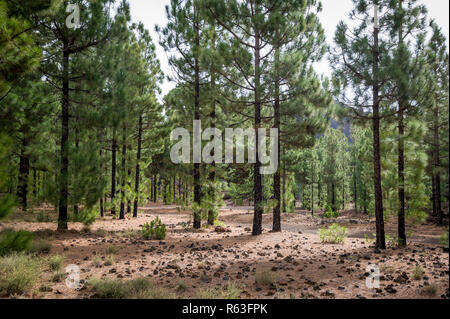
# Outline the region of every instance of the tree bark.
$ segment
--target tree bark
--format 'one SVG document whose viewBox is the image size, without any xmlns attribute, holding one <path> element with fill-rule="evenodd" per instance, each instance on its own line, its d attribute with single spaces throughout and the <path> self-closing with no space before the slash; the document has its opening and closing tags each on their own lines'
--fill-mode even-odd
<svg viewBox="0 0 450 319">
<path fill-rule="evenodd" d="M 200 120 L 200 104 L 199 100 L 200 96 L 200 72 L 199 63 L 198 59 L 197 52 L 200 46 L 198 13 L 194 5 L 194 19 L 195 41 L 196 51 L 194 59 L 194 84 L 195 88 L 194 97 L 194 120 Z M 194 183 L 194 201 L 199 207 L 201 204 L 201 195 L 200 172 L 200 163 L 194 163 L 193 175 Z M 193 219 L 193 225 L 194 229 L 201 229 L 201 216 L 198 214 L 194 214 Z"/>
<path fill-rule="evenodd" d="M 399 106 L 398 119 L 398 175 L 399 182 L 398 193 L 399 204 L 398 219 L 398 237 L 400 246 L 406 246 L 407 242 L 406 241 L 405 212 L 405 183 L 404 168 L 405 164 L 404 159 L 404 114 L 403 109 L 405 106 L 405 102 L 403 98 L 404 97 L 400 97 L 398 102 Z M 403 45 L 403 34 L 402 30 L 403 26 L 401 21 L 399 29 L 399 46 Z M 399 0 L 399 11 L 402 11 L 402 0 Z M 403 91 L 399 93 L 403 96 Z"/>
<path fill-rule="evenodd" d="M 28 139 L 25 137 L 23 137 L 22 141 L 20 157 L 19 164 L 19 170 L 18 187 L 17 196 L 20 200 L 20 203 L 24 212 L 27 210 L 28 184 L 30 166 L 30 162 L 28 157 L 26 154 L 26 148 L 28 145 Z"/>
<path fill-rule="evenodd" d="M 283 174 L 282 178 L 283 182 L 282 187 L 282 212 L 285 213 L 286 213 L 287 209 L 286 208 L 286 165 L 284 161 L 282 165 L 283 169 L 282 174 Z M 285 151 L 283 147 L 283 156 L 285 153 Z M 303 207 L 303 204 L 302 205 Z"/>
<path fill-rule="evenodd" d="M 99 140 L 100 148 L 99 152 L 100 168 L 100 172 L 103 173 L 103 163 L 102 159 L 103 147 L 103 129 L 100 129 Z M 103 194 L 100 198 L 100 216 L 103 217 L 104 217 L 104 209 Z"/>
<path fill-rule="evenodd" d="M 215 79 L 215 75 L 214 71 L 211 71 L 211 83 L 212 101 L 210 117 L 211 119 L 211 128 L 215 129 L 216 125 L 216 101 L 215 90 L 216 86 Z M 210 193 L 211 198 L 215 198 L 215 194 L 216 192 L 215 188 L 216 172 L 216 163 L 217 162 L 213 161 L 209 175 L 209 179 L 211 184 Z M 216 218 L 214 209 L 208 212 L 208 225 L 214 225 L 215 218 Z M 215 151 L 213 149 L 213 156 L 215 155 Z"/>
<path fill-rule="evenodd" d="M 398 116 L 398 128 L 399 132 L 398 149 L 398 177 L 399 181 L 398 194 L 399 203 L 398 220 L 398 237 L 400 246 L 406 246 L 406 240 L 405 213 L 405 188 L 404 163 L 404 132 L 403 115 L 402 106 L 400 106 L 400 110 Z"/>
<path fill-rule="evenodd" d="M 65 38 L 63 41 L 63 59 L 62 66 L 63 70 L 62 83 L 62 93 L 61 136 L 60 154 L 61 166 L 60 170 L 59 201 L 58 230 L 67 230 L 68 228 L 67 220 L 68 204 L 68 174 L 69 160 L 68 156 L 69 122 L 69 41 Z"/>
<path fill-rule="evenodd" d="M 259 147 L 257 147 L 259 138 L 258 130 L 261 125 L 261 120 L 260 79 L 260 36 L 258 28 L 255 28 L 254 64 L 255 70 L 254 88 L 255 98 L 254 121 L 254 125 L 256 141 L 256 160 L 254 166 L 254 214 L 252 234 L 254 236 L 262 235 L 262 233 L 263 198 L 262 179 L 260 172 L 261 164 L 259 160 Z M 257 16 L 259 13 L 258 4 L 255 4 L 256 8 L 255 11 Z"/>
<path fill-rule="evenodd" d="M 355 163 L 353 175 L 353 185 L 354 205 L 354 209 L 356 213 L 358 212 L 357 201 L 357 191 L 356 168 L 356 163 Z"/>
<path fill-rule="evenodd" d="M 79 128 L 75 127 L 75 146 L 76 152 L 78 152 L 79 146 L 78 129 Z M 74 207 L 74 211 L 73 212 L 75 216 L 78 215 L 79 209 L 78 202 L 77 204 L 78 200 L 77 196 L 74 196 L 75 203 L 73 209 Z"/>
<path fill-rule="evenodd" d="M 373 124 L 373 143 L 374 165 L 374 189 L 375 205 L 376 227 L 376 248 L 381 249 L 386 249 L 385 239 L 382 192 L 381 181 L 381 165 L 380 142 L 380 137 L 379 128 L 380 124 L 379 111 L 379 94 L 378 71 L 379 52 L 378 43 L 378 29 L 375 25 L 374 30 L 374 39 L 373 62 Z"/>
<path fill-rule="evenodd" d="M 126 171 L 126 127 L 124 123 L 122 130 L 122 151 L 121 168 L 122 172 L 121 195 L 121 199 L 120 210 L 119 219 L 123 220 L 124 218 L 125 220 L 125 191 Z"/>
<path fill-rule="evenodd" d="M 437 216 L 436 214 L 436 219 L 437 225 L 442 226 L 443 224 L 443 214 L 441 202 L 441 191 L 440 168 L 440 156 L 439 133 L 439 113 L 438 108 L 439 107 L 435 106 L 434 111 L 434 139 L 433 137 L 434 143 L 434 174 L 435 178 L 434 187 L 435 188 L 434 199 L 436 210 Z"/>
<path fill-rule="evenodd" d="M 133 216 L 135 219 L 138 215 L 138 201 L 139 197 L 140 177 L 140 162 L 141 158 L 142 138 L 142 127 L 143 117 L 141 112 L 139 115 L 138 133 L 137 154 L 136 170 L 135 175 L 135 195 L 136 197 L 134 201 L 133 212 Z"/>
<path fill-rule="evenodd" d="M 276 203 L 273 209 L 273 225 L 272 232 L 281 232 L 281 191 L 280 187 L 281 181 L 280 170 L 278 168 L 274 175 L 273 180 L 273 185 L 274 199 Z M 274 102 L 274 128 L 279 131 L 280 127 L 280 104 L 279 83 L 278 79 L 275 83 L 274 94 L 275 101 Z M 279 59 L 279 47 L 276 47 L 275 59 L 277 63 Z M 280 163 L 280 149 L 278 146 L 276 157 L 277 155 L 277 162 Z"/>
<path fill-rule="evenodd" d="M 116 129 L 115 127 L 113 131 L 112 150 L 112 155 L 111 176 L 111 214 L 114 215 L 116 214 L 116 209 L 114 201 L 115 201 L 116 189 L 116 171 L 117 171 L 116 167 L 116 163 L 117 143 L 117 136 Z"/>
</svg>

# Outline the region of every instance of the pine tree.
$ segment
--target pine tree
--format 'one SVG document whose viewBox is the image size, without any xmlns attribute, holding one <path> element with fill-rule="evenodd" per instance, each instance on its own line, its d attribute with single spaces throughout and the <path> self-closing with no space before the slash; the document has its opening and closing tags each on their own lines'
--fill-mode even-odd
<svg viewBox="0 0 450 319">
<path fill-rule="evenodd" d="M 354 8 L 350 14 L 350 19 L 363 21 L 352 30 L 343 22 L 339 23 L 335 36 L 336 47 L 330 56 L 330 63 L 334 71 L 335 82 L 341 103 L 350 108 L 354 117 L 372 121 L 373 139 L 374 188 L 376 225 L 376 247 L 381 250 L 386 248 L 384 227 L 383 204 L 381 181 L 380 127 L 380 120 L 383 116 L 381 107 L 388 97 L 380 94 L 390 78 L 388 70 L 389 62 L 389 44 L 385 38 L 379 37 L 380 25 L 378 17 L 379 9 L 384 13 L 385 8 L 379 5 L 378 1 L 353 0 Z M 373 31 L 369 22 L 370 17 L 369 12 L 370 7 L 374 7 Z M 347 96 L 349 88 L 353 88 L 351 97 Z"/>
<path fill-rule="evenodd" d="M 200 64 L 201 45 L 205 40 L 205 21 L 201 14 L 198 1 L 194 0 L 188 0 L 184 1 L 172 0 L 171 5 L 166 7 L 168 23 L 166 27 L 162 30 L 158 25 L 156 29 L 162 36 L 160 43 L 166 51 L 176 50 L 181 57 L 174 55 L 169 58 L 169 62 L 175 72 L 178 83 L 185 83 L 189 85 L 183 87 L 190 91 L 194 98 L 192 103 L 193 113 L 193 120 L 200 120 L 200 91 L 202 72 L 202 68 Z M 194 159 L 193 171 L 194 187 L 194 201 L 199 207 L 201 204 L 202 194 L 200 164 L 200 159 Z M 201 228 L 201 216 L 194 214 L 194 228 L 198 229 Z"/>
<path fill-rule="evenodd" d="M 431 172 L 432 188 L 433 215 L 438 225 L 442 225 L 443 221 L 441 183 L 441 175 L 445 168 L 447 171 L 447 198 L 448 196 L 448 166 L 441 165 L 442 158 L 448 158 L 448 140 L 446 145 L 442 140 L 446 135 L 448 139 L 448 101 L 449 62 L 448 49 L 445 43 L 445 39 L 440 28 L 433 21 L 429 24 L 432 30 L 432 35 L 427 47 L 426 55 L 427 67 L 426 83 L 428 84 L 428 93 L 425 98 L 427 102 L 426 107 L 425 120 L 428 124 L 429 130 L 429 137 L 426 141 L 431 145 L 431 158 L 432 162 L 430 172 Z M 441 148 L 446 151 L 447 157 L 443 157 L 441 153 Z M 445 129 L 447 129 L 446 134 L 441 134 Z"/>
</svg>

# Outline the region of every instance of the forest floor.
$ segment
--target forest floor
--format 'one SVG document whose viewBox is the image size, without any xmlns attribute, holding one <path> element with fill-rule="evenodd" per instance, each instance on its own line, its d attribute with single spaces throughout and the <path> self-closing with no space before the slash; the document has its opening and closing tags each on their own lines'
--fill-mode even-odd
<svg viewBox="0 0 450 319">
<path fill-rule="evenodd" d="M 52 241 L 51 255 L 57 254 L 65 256 L 64 267 L 70 264 L 80 266 L 82 283 L 94 278 L 109 278 L 123 281 L 145 277 L 167 292 L 166 296 L 178 298 L 194 298 L 221 297 L 220 292 L 236 288 L 237 296 L 244 299 L 275 298 L 333 298 L 340 299 L 449 298 L 449 254 L 439 242 L 439 236 L 448 229 L 427 224 L 416 226 L 408 225 L 410 240 L 407 248 L 399 248 L 391 243 L 385 251 L 375 252 L 372 241 L 368 240 L 375 231 L 374 219 L 344 211 L 335 221 L 348 228 L 348 236 L 344 244 L 322 244 L 317 231 L 331 222 L 320 217 L 312 217 L 308 212 L 300 211 L 282 216 L 282 233 L 271 233 L 271 214 L 264 215 L 263 234 L 257 237 L 250 236 L 253 215 L 251 207 L 231 207 L 220 211 L 219 219 L 225 223 L 224 229 L 212 227 L 194 231 L 190 226 L 191 213 L 180 211 L 177 207 L 152 204 L 141 209 L 138 219 L 116 220 L 109 216 L 97 220 L 88 232 L 82 230 L 82 224 L 70 223 L 68 232 L 56 232 L 56 223 L 33 222 L 27 213 L 22 213 L 0 224 L 0 230 L 8 228 L 29 230 L 35 232 L 37 238 Z M 37 289 L 24 298 L 93 298 L 96 294 L 88 284 L 78 290 L 68 288 L 63 280 L 55 283 L 47 282 L 48 289 Z M 143 240 L 140 233 L 141 226 L 157 216 L 168 226 L 166 240 Z M 367 265 L 376 265 L 380 272 L 380 289 L 366 288 Z M 386 234 L 396 234 L 396 222 L 389 219 L 386 223 Z M 50 271 L 44 276 L 52 277 Z"/>
</svg>

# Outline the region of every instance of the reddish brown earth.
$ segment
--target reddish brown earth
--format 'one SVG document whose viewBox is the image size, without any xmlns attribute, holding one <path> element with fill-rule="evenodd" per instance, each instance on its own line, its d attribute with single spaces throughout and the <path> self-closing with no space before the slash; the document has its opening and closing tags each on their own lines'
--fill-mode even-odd
<svg viewBox="0 0 450 319">
<path fill-rule="evenodd" d="M 439 243 L 439 237 L 446 229 L 431 225 L 409 226 L 412 234 L 408 248 L 398 248 L 392 245 L 385 251 L 376 253 L 371 243 L 364 239 L 365 234 L 371 237 L 375 230 L 374 219 L 345 212 L 337 221 L 348 228 L 349 234 L 344 244 L 322 244 L 317 233 L 321 219 L 300 211 L 282 216 L 283 233 L 270 233 L 271 215 L 264 215 L 264 232 L 262 236 L 252 238 L 250 230 L 253 215 L 250 208 L 230 208 L 221 210 L 219 219 L 224 222 L 229 232 L 216 234 L 214 227 L 193 232 L 189 226 L 190 212 L 178 212 L 175 206 L 152 205 L 140 210 L 139 218 L 121 221 L 107 217 L 97 220 L 89 233 L 82 232 L 82 224 L 70 223 L 68 232 L 56 233 L 56 224 L 31 222 L 31 217 L 19 213 L 14 219 L 0 224 L 0 229 L 9 228 L 31 230 L 39 237 L 53 240 L 50 254 L 60 254 L 65 256 L 64 266 L 74 264 L 80 267 L 82 280 L 87 281 L 92 278 L 118 278 L 122 280 L 146 277 L 175 294 L 178 298 L 196 298 L 202 288 L 222 288 L 231 283 L 238 285 L 242 291 L 240 298 L 250 299 L 265 298 L 329 298 L 345 299 L 364 298 L 372 299 L 399 298 L 449 298 L 449 255 Z M 45 298 L 90 298 L 94 293 L 87 287 L 77 290 L 67 288 L 64 282 L 50 283 L 51 291 L 24 297 Z M 140 226 L 158 216 L 168 227 L 167 238 L 162 241 L 143 240 L 140 236 Z M 379 290 L 366 288 L 366 268 L 370 263 L 380 268 L 381 285 Z M 269 271 L 275 278 L 272 285 L 261 285 L 255 282 L 255 273 Z M 103 264 L 110 247 L 115 247 L 114 264 L 109 266 Z M 413 272 L 418 264 L 424 271 L 424 278 L 414 281 Z M 396 225 L 394 221 L 386 221 L 387 234 L 395 235 Z M 424 287 L 430 285 L 436 288 L 436 294 L 430 295 Z M 175 291 L 181 280 L 187 288 L 182 292 Z"/>
</svg>

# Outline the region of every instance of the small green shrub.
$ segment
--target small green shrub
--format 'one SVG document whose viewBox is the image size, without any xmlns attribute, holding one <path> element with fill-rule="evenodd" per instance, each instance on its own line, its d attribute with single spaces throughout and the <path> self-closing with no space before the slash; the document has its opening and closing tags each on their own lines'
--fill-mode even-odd
<svg viewBox="0 0 450 319">
<path fill-rule="evenodd" d="M 215 220 L 214 225 L 215 226 L 226 227 L 226 224 L 223 222 L 219 220 Z"/>
<path fill-rule="evenodd" d="M 185 281 L 180 280 L 178 283 L 176 290 L 179 292 L 183 292 L 186 291 L 186 286 L 184 282 Z"/>
<path fill-rule="evenodd" d="M 11 253 L 12 252 L 20 252 L 28 250 L 30 248 L 34 235 L 33 233 L 25 231 L 16 231 L 9 229 L 0 232 L 0 257 Z"/>
<path fill-rule="evenodd" d="M 55 255 L 48 258 L 48 264 L 51 271 L 59 271 L 65 258 L 65 256 L 59 255 Z"/>
<path fill-rule="evenodd" d="M 337 211 L 335 212 L 330 205 L 326 205 L 326 207 L 323 216 L 326 218 L 338 218 L 339 216 L 339 212 Z"/>
<path fill-rule="evenodd" d="M 0 295 L 2 296 L 21 295 L 31 290 L 42 272 L 42 265 L 40 259 L 23 253 L 13 253 L 4 257 L 0 257 Z"/>
<path fill-rule="evenodd" d="M 106 257 L 105 260 L 104 265 L 107 266 L 111 266 L 115 263 L 115 259 L 113 255 L 110 255 Z"/>
<path fill-rule="evenodd" d="M 440 237 L 439 240 L 441 244 L 447 247 L 449 247 L 449 232 L 447 232 L 443 233 Z"/>
<path fill-rule="evenodd" d="M 328 229 L 319 229 L 319 236 L 320 238 L 323 243 L 331 243 L 335 244 L 340 243 L 344 243 L 345 239 L 347 235 L 347 228 L 339 225 L 335 223 L 328 227 Z"/>
<path fill-rule="evenodd" d="M 413 279 L 416 280 L 420 280 L 422 279 L 424 274 L 424 270 L 422 269 L 420 265 L 417 265 L 414 270 L 413 273 Z"/>
<path fill-rule="evenodd" d="M 84 208 L 76 214 L 71 215 L 70 221 L 82 223 L 86 227 L 90 226 L 94 223 L 98 216 L 98 212 L 96 209 L 92 208 Z"/>
<path fill-rule="evenodd" d="M 234 284 L 229 284 L 222 290 L 211 288 L 201 289 L 197 294 L 197 298 L 202 299 L 238 299 L 239 295 L 242 293 L 242 289 L 238 286 Z"/>
<path fill-rule="evenodd" d="M 92 279 L 89 283 L 92 287 L 95 292 L 94 297 L 102 299 L 124 299 L 126 296 L 126 291 L 125 286 L 122 282 L 118 280 L 106 279 Z"/>
<path fill-rule="evenodd" d="M 155 218 L 157 219 L 152 220 L 149 225 L 149 223 L 145 223 L 142 227 L 141 232 L 142 230 L 142 234 L 145 239 L 156 239 L 161 240 L 165 238 L 166 236 L 166 227 L 158 217 Z"/>
<path fill-rule="evenodd" d="M 174 298 L 173 294 L 164 289 L 157 286 L 147 279 L 145 278 L 138 278 L 127 282 L 123 282 L 119 280 L 107 279 L 92 279 L 89 284 L 95 292 L 94 297 L 104 299 L 167 299 Z"/>
</svg>

